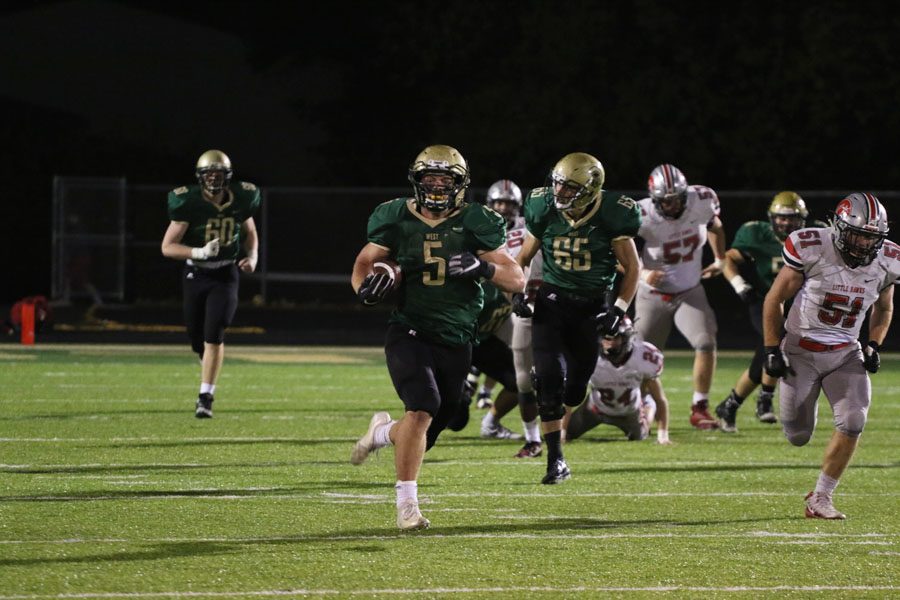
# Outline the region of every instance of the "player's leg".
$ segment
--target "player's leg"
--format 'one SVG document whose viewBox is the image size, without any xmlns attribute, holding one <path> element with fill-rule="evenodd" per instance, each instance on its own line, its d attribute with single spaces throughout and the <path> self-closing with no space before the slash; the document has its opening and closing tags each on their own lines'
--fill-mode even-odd
<svg viewBox="0 0 900 600">
<path fill-rule="evenodd" d="M 510 321 L 513 325 L 511 340 L 517 384 L 519 409 L 522 421 L 525 438 L 525 444 L 515 456 L 519 458 L 529 458 L 539 456 L 542 452 L 537 400 L 533 389 L 532 376 L 533 361 L 532 346 L 532 318 L 522 318 L 512 314 Z"/>
<path fill-rule="evenodd" d="M 564 311 L 569 308 L 563 305 L 561 296 L 548 290 L 545 284 L 538 292 L 532 321 L 533 355 L 535 366 L 535 381 L 534 386 L 537 397 L 542 430 L 547 448 L 547 474 L 541 483 L 557 483 L 568 478 L 570 473 L 563 457 L 561 441 L 562 418 L 565 412 L 563 406 L 566 365 L 564 354 L 563 329 L 568 326 L 564 318 Z"/>
<path fill-rule="evenodd" d="M 565 438 L 567 442 L 577 439 L 586 432 L 596 427 L 603 421 L 600 413 L 592 408 L 590 401 L 586 400 L 567 415 L 567 421 L 565 431 Z"/>
<path fill-rule="evenodd" d="M 497 383 L 497 380 L 491 377 L 486 375 L 482 385 L 478 388 L 476 407 L 479 409 L 485 409 L 490 408 L 493 404 L 492 397 L 493 399 L 493 391 Z"/>
<path fill-rule="evenodd" d="M 201 381 L 199 394 L 195 404 L 195 416 L 199 418 L 212 418 L 212 407 L 214 388 L 208 383 L 207 374 L 204 370 L 204 364 L 215 364 L 218 358 L 206 356 L 204 338 L 206 317 L 207 297 L 217 282 L 204 270 L 193 266 L 185 265 L 183 273 L 183 306 L 186 328 L 193 350 L 200 356 L 201 370 Z"/>
<path fill-rule="evenodd" d="M 213 416 L 211 408 L 217 381 L 224 359 L 224 341 L 225 331 L 232 321 L 237 308 L 239 279 L 237 265 L 230 265 L 211 272 L 208 276 L 215 281 L 206 296 L 203 333 L 204 345 L 201 388 L 195 415 L 200 418 Z"/>
<path fill-rule="evenodd" d="M 507 343 L 511 336 L 512 324 L 508 319 L 505 325 L 497 334 L 490 336 L 479 344 L 479 353 L 480 360 L 475 364 L 487 376 L 500 383 L 503 388 L 497 397 L 493 405 L 482 419 L 480 435 L 484 438 L 513 439 L 521 439 L 522 435 L 512 432 L 499 421 L 514 408 L 518 405 L 518 394 L 516 373 L 512 351 Z"/>
<path fill-rule="evenodd" d="M 701 284 L 681 294 L 674 318 L 675 326 L 689 342 L 695 351 L 693 370 L 694 390 L 692 400 L 690 420 L 691 425 L 699 429 L 712 429 L 718 427 L 718 422 L 709 412 L 708 396 L 716 363 L 716 340 L 717 328 L 715 316 L 708 302 Z"/>
<path fill-rule="evenodd" d="M 653 293 L 651 288 L 643 283 L 639 283 L 638 289 L 635 299 L 635 315 L 634 324 L 637 334 L 643 339 L 657 346 L 660 350 L 664 349 L 671 330 L 675 306 L 670 302 L 666 301 L 664 296 Z"/>
<path fill-rule="evenodd" d="M 833 410 L 835 430 L 825 452 L 821 471 L 814 490 L 807 499 L 806 516 L 830 519 L 841 519 L 845 516 L 835 509 L 831 500 L 834 492 L 854 453 L 867 420 L 868 409 L 871 401 L 871 383 L 862 363 L 861 350 L 855 348 L 823 354 L 828 355 L 827 361 L 840 364 L 822 379 L 822 388 Z"/>
<path fill-rule="evenodd" d="M 821 374 L 817 361 L 822 361 L 819 357 L 822 353 L 809 352 L 797 346 L 798 337 L 789 333 L 783 344 L 783 352 L 787 357 L 795 374 L 789 374 L 780 381 L 780 414 L 784 435 L 793 446 L 803 446 L 810 440 L 816 426 L 818 399 L 821 388 Z"/>
</svg>

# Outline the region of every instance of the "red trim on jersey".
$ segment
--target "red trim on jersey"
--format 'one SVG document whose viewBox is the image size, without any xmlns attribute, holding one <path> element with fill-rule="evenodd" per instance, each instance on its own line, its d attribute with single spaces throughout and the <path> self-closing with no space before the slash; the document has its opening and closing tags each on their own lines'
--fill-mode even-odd
<svg viewBox="0 0 900 600">
<path fill-rule="evenodd" d="M 791 237 L 788 237 L 785 241 L 784 248 L 785 252 L 789 254 L 796 259 L 798 263 L 802 264 L 802 260 L 797 252 L 795 248 Z"/>
</svg>

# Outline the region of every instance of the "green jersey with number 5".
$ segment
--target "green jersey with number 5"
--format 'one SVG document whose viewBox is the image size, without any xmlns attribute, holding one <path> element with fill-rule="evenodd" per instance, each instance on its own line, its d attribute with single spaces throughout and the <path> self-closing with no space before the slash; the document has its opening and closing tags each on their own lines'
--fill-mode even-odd
<svg viewBox="0 0 900 600">
<path fill-rule="evenodd" d="M 641 223 L 641 215 L 636 202 L 628 196 L 617 194 L 606 194 L 576 221 L 554 208 L 552 188 L 545 187 L 532 190 L 526 199 L 524 209 L 527 229 L 540 243 L 543 261 L 543 281 L 581 296 L 598 298 L 611 289 L 615 277 L 617 260 L 612 249 L 612 242 L 618 239 L 635 237 Z"/>
<path fill-rule="evenodd" d="M 398 198 L 379 205 L 370 216 L 368 224 L 368 241 L 389 250 L 391 258 L 400 263 L 403 274 L 402 283 L 398 292 L 398 304 L 390 318 L 390 322 L 403 324 L 429 340 L 451 345 L 461 345 L 475 340 L 478 317 L 483 305 L 482 284 L 469 279 L 448 278 L 447 273 L 449 258 L 464 251 L 475 253 L 499 249 L 505 242 L 505 222 L 498 214 L 479 204 L 466 204 L 443 219 L 430 220 L 419 213 L 413 198 Z"/>
<path fill-rule="evenodd" d="M 235 260 L 239 257 L 241 250 L 241 225 L 255 214 L 260 204 L 260 191 L 254 184 L 246 182 L 233 182 L 225 191 L 225 197 L 222 204 L 218 206 L 204 199 L 200 185 L 182 186 L 168 193 L 168 216 L 171 221 L 188 223 L 188 229 L 182 239 L 183 244 L 192 247 L 201 247 L 214 238 L 218 238 L 221 244 L 219 254 L 209 261 Z"/>
<path fill-rule="evenodd" d="M 755 286 L 761 297 L 765 295 L 771 287 L 777 274 L 784 264 L 782 256 L 783 241 L 776 236 L 770 221 L 749 221 L 741 225 L 735 235 L 731 247 L 740 251 L 747 261 L 752 262 L 753 273 L 755 277 L 751 284 Z M 827 227 L 821 221 L 813 221 L 806 227 Z"/>
</svg>

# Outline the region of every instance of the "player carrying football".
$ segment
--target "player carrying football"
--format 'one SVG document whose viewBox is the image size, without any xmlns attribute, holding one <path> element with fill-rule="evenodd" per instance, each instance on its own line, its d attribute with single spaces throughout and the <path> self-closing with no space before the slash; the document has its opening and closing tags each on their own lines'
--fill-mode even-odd
<svg viewBox="0 0 900 600">
<path fill-rule="evenodd" d="M 380 302 L 392 288 L 383 284 L 382 274 L 373 273 L 374 262 L 388 258 L 400 263 L 404 276 L 397 292 L 397 307 L 391 314 L 385 345 L 388 371 L 405 409 L 404 417 L 394 422 L 386 412 L 374 413 L 366 433 L 354 446 L 350 462 L 360 465 L 373 450 L 393 443 L 395 449 L 397 524 L 403 530 L 423 529 L 431 524 L 418 510 L 417 479 L 425 451 L 431 447 L 458 407 L 471 361 L 471 346 L 483 300 L 482 280 L 487 280 L 503 291 L 519 292 L 526 286 L 522 270 L 505 251 L 505 228 L 503 218 L 480 204 L 462 202 L 470 180 L 467 162 L 457 150 L 447 145 L 432 145 L 420 152 L 407 173 L 414 190 L 414 198 L 399 198 L 379 205 L 368 221 L 368 242 L 357 255 L 352 274 L 352 286 L 366 306 Z"/>
</svg>

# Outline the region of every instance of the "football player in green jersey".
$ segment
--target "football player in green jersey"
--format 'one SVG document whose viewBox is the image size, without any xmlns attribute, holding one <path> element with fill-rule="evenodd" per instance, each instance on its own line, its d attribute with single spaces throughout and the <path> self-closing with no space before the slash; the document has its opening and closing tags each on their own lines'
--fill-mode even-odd
<svg viewBox="0 0 900 600">
<path fill-rule="evenodd" d="M 791 232 L 806 226 L 808 211 L 804 200 L 794 191 L 782 191 L 774 196 L 768 208 L 768 220 L 749 221 L 741 225 L 725 258 L 723 272 L 737 294 L 748 306 L 751 323 L 760 337 L 750 366 L 742 373 L 728 397 L 715 408 L 721 431 L 728 433 L 736 432 L 736 414 L 742 403 L 758 386 L 762 386 L 757 402 L 757 418 L 763 423 L 775 423 L 777 420 L 773 410 L 773 399 L 776 380 L 763 372 L 765 356 L 762 338 L 762 312 L 763 300 L 783 264 L 782 251 L 784 241 Z M 750 268 L 749 282 L 741 276 L 739 269 L 743 264 Z"/>
<path fill-rule="evenodd" d="M 253 216 L 260 204 L 260 191 L 254 184 L 246 182 L 231 183 L 232 171 L 230 158 L 219 150 L 209 150 L 201 155 L 196 165 L 197 185 L 176 188 L 168 194 L 168 213 L 170 221 L 161 245 L 163 255 L 178 260 L 186 260 L 183 277 L 184 311 L 187 329 L 193 349 L 201 358 L 202 366 L 200 391 L 195 409 L 196 418 L 211 418 L 216 383 L 224 358 L 224 333 L 234 317 L 238 299 L 238 270 L 249 273 L 255 270 L 258 253 L 258 238 Z"/>
<path fill-rule="evenodd" d="M 598 335 L 613 336 L 637 290 L 640 262 L 633 239 L 642 221 L 635 201 L 624 195 L 603 195 L 604 169 L 599 160 L 589 154 L 578 152 L 564 156 L 551 171 L 548 186 L 532 190 L 525 201 L 525 215 L 528 234 L 518 257 L 519 264 L 526 268 L 539 249 L 543 259 L 543 282 L 537 294 L 532 322 L 535 383 L 543 432 L 548 451 L 547 471 L 541 483 L 554 484 L 569 478 L 571 473 L 564 459 L 561 444 L 562 419 L 567 407 L 574 408 L 584 400 L 589 379 L 596 365 L 599 353 Z M 608 307 L 606 296 L 613 286 L 618 264 L 623 268 L 622 284 L 614 306 Z M 521 316 L 529 316 L 530 311 L 520 295 L 513 297 L 513 310 Z"/>
<path fill-rule="evenodd" d="M 456 411 L 471 362 L 471 350 L 483 301 L 482 280 L 488 280 L 503 291 L 520 292 L 525 287 L 523 271 L 505 251 L 505 226 L 502 217 L 482 205 L 462 201 L 470 180 L 467 162 L 455 148 L 435 144 L 424 149 L 411 164 L 408 174 L 415 197 L 394 199 L 377 206 L 368 221 L 368 242 L 357 255 L 352 274 L 352 285 L 363 305 L 379 304 L 392 290 L 397 298 L 397 306 L 390 316 L 385 345 L 387 366 L 395 388 L 404 405 L 404 416 L 394 422 L 387 412 L 374 413 L 365 435 L 355 444 L 351 456 L 352 464 L 361 464 L 374 449 L 394 444 L 395 456 L 398 528 L 412 531 L 430 526 L 418 507 L 417 480 L 423 457 Z M 375 273 L 375 263 L 391 259 L 400 265 L 402 277 L 382 267 Z"/>
</svg>

